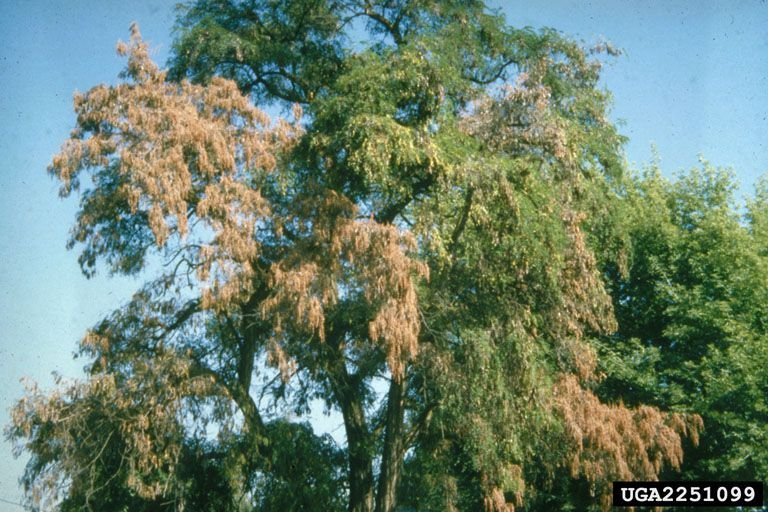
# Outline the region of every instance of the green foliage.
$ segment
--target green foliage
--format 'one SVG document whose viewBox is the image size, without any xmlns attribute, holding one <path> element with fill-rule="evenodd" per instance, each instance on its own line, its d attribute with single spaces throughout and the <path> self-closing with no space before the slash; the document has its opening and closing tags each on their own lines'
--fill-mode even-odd
<svg viewBox="0 0 768 512">
<path fill-rule="evenodd" d="M 171 76 L 179 79 L 192 69 L 192 77 L 199 80 L 207 80 L 216 73 L 235 80 L 243 89 L 252 89 L 258 95 L 256 99 L 279 97 L 289 101 L 304 102 L 322 86 L 336 77 L 343 63 L 341 20 L 338 12 L 341 2 L 291 0 L 287 2 L 257 1 L 244 2 L 224 0 L 205 0 L 181 7 L 179 20 L 182 30 L 174 48 L 176 63 Z"/>
<path fill-rule="evenodd" d="M 706 163 L 672 182 L 662 178 L 656 168 L 634 178 L 627 188 L 632 248 L 628 275 L 615 277 L 611 286 L 620 330 L 604 343 L 604 368 L 608 376 L 599 391 L 606 398 L 620 397 L 627 402 L 655 404 L 665 409 L 695 411 L 703 416 L 705 427 L 698 447 L 689 447 L 682 470 L 684 478 L 704 480 L 764 480 L 768 474 L 766 454 L 768 378 L 766 359 L 768 352 L 767 312 L 768 296 L 768 269 L 761 220 L 765 214 L 764 194 L 759 187 L 756 199 L 750 202 L 745 221 L 734 204 L 735 183 L 731 174 Z"/>
<path fill-rule="evenodd" d="M 311 425 L 278 420 L 268 425 L 268 436 L 273 440 L 271 460 L 263 475 L 256 477 L 254 488 L 254 499 L 257 510 L 313 511 L 322 512 L 342 511 L 347 507 L 341 490 L 345 485 L 345 454 L 328 435 L 319 438 L 314 434 Z"/>
</svg>

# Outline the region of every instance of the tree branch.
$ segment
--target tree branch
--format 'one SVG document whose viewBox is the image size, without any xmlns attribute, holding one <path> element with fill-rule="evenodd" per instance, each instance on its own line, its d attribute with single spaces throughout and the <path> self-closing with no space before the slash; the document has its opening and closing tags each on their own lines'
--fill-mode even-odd
<svg viewBox="0 0 768 512">
<path fill-rule="evenodd" d="M 257 444 L 261 447 L 266 447 L 266 431 L 264 422 L 259 412 L 256 404 L 249 392 L 242 387 L 239 382 L 237 383 L 230 382 L 218 372 L 206 366 L 200 362 L 193 360 L 189 373 L 190 378 L 208 377 L 212 379 L 214 383 L 222 389 L 227 397 L 233 400 L 243 414 L 247 426 L 250 433 L 256 435 Z"/>
<path fill-rule="evenodd" d="M 474 192 L 474 188 L 470 186 L 465 195 L 464 205 L 458 223 L 454 229 L 451 239 L 450 253 L 453 253 L 464 230 L 470 213 Z"/>
<path fill-rule="evenodd" d="M 431 419 L 434 409 L 439 405 L 438 402 L 433 402 L 426 406 L 426 407 L 413 423 L 410 429 L 404 435 L 403 449 L 406 450 L 412 446 L 418 436 L 424 429 Z"/>
<path fill-rule="evenodd" d="M 373 9 L 370 3 L 366 2 L 364 9 L 364 15 L 377 22 L 383 26 L 392 37 L 394 41 L 398 46 L 402 45 L 404 41 L 399 31 L 399 18 L 396 24 L 391 23 L 389 20 L 382 15 L 373 11 Z"/>
</svg>

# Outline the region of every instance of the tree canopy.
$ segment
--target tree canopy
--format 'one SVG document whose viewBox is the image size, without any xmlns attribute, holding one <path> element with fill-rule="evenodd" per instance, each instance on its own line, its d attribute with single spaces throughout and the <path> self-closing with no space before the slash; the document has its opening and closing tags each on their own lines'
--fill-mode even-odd
<svg viewBox="0 0 768 512">
<path fill-rule="evenodd" d="M 598 86 L 601 59 L 612 47 L 586 48 L 555 31 L 513 28 L 481 2 L 334 0 L 197 0 L 181 8 L 170 69 L 155 65 L 136 25 L 117 51 L 128 60 L 119 85 L 98 85 L 75 99 L 76 127 L 49 168 L 64 196 L 79 195 L 80 208 L 70 237 L 84 271 L 146 276 L 146 283 L 129 302 L 86 332 L 78 351 L 87 361 L 85 380 L 61 383 L 50 393 L 31 387 L 15 408 L 7 435 L 32 456 L 22 480 L 35 506 L 72 510 L 336 510 L 390 512 L 396 510 L 550 510 L 554 505 L 608 508 L 612 480 L 653 479 L 681 469 L 697 477 L 718 477 L 723 463 L 738 478 L 764 473 L 767 462 L 748 451 L 758 438 L 765 444 L 765 314 L 766 190 L 751 205 L 748 226 L 736 216 L 730 202 L 731 181 L 707 167 L 672 186 L 657 175 L 631 176 L 623 170 L 622 137 L 608 120 L 609 94 Z M 344 446 L 317 432 L 303 419 L 317 401 L 343 418 Z M 737 399 L 749 413 L 724 411 L 719 404 Z M 710 442 L 697 446 L 700 431 Z"/>
<path fill-rule="evenodd" d="M 654 404 L 666 410 L 694 410 L 703 416 L 705 427 L 699 447 L 688 448 L 682 474 L 685 478 L 703 480 L 764 480 L 768 474 L 768 460 L 765 455 L 768 414 L 767 333 L 768 282 L 766 278 L 767 257 L 764 224 L 766 210 L 765 181 L 759 182 L 755 196 L 740 213 L 734 201 L 735 181 L 730 173 L 706 163 L 670 182 L 654 167 L 637 176 L 628 191 L 629 234 L 633 250 L 629 272 L 621 278 L 614 274 L 613 291 L 619 330 L 603 347 L 603 365 L 608 376 L 601 384 L 600 395 L 607 399 L 622 397 L 626 402 Z"/>
</svg>

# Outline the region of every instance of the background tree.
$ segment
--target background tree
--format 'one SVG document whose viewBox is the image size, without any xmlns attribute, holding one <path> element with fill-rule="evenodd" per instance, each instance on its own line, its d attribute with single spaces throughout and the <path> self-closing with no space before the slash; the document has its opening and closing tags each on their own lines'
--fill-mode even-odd
<svg viewBox="0 0 768 512">
<path fill-rule="evenodd" d="M 768 377 L 766 372 L 768 292 L 765 228 L 766 201 L 765 182 L 759 183 L 756 197 L 747 204 L 746 215 L 736 207 L 733 196 L 736 187 L 731 173 L 705 163 L 674 181 L 664 179 L 655 167 L 635 177 L 628 188 L 627 209 L 632 250 L 628 274 L 622 277 L 613 273 L 612 289 L 619 330 L 603 347 L 602 365 L 608 376 L 598 394 L 607 399 L 623 398 L 626 403 L 650 403 L 667 410 L 695 410 L 703 416 L 705 427 L 698 447 L 689 447 L 682 470 L 684 478 L 704 480 L 765 480 L 768 475 L 768 462 L 766 458 Z"/>
<path fill-rule="evenodd" d="M 396 508 L 509 510 L 535 496 L 561 467 L 586 480 L 604 500 L 611 479 L 651 478 L 682 461 L 681 436 L 697 434 L 698 417 L 601 402 L 593 392 L 597 382 L 595 340 L 615 329 L 611 300 L 603 285 L 594 247 L 618 247 L 620 226 L 612 215 L 620 195 L 620 137 L 606 118 L 608 95 L 597 88 L 600 65 L 582 48 L 553 31 L 513 30 L 480 2 L 247 2 L 199 1 L 182 12 L 171 75 L 154 66 L 135 26 L 130 44 L 118 47 L 129 61 L 120 86 L 98 86 L 76 99 L 77 127 L 49 169 L 62 183 L 62 194 L 79 191 L 82 205 L 71 237 L 86 275 L 102 261 L 111 272 L 136 274 L 153 261 L 161 273 L 83 339 L 80 352 L 89 359 L 89 380 L 46 395 L 33 392 L 18 404 L 9 433 L 33 456 L 25 477 L 30 490 L 91 504 L 91 489 L 164 502 L 177 509 L 193 506 L 209 474 L 224 500 L 207 506 L 219 509 L 269 507 L 334 509 L 344 501 L 350 511 L 390 511 Z M 346 438 L 346 470 L 339 471 L 337 449 L 304 426 L 280 420 L 281 412 L 302 416 L 315 398 L 342 414 Z M 249 100 L 293 110 L 294 121 L 272 121 Z M 322 453 L 303 469 L 291 465 L 297 451 Z M 112 405 L 113 416 L 90 418 L 92 400 Z M 362 49 L 349 38 L 354 29 L 366 29 L 374 41 Z M 210 461 L 190 473 L 188 460 Z M 79 449 L 78 436 L 94 440 Z"/>
</svg>

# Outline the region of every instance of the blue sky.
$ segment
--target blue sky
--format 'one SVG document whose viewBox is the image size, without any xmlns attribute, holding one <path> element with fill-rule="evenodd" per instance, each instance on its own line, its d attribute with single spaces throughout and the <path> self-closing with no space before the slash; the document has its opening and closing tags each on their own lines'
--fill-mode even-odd
<svg viewBox="0 0 768 512">
<path fill-rule="evenodd" d="M 64 246 L 76 209 L 75 199 L 59 200 L 56 185 L 44 172 L 49 162 L 74 125 L 71 103 L 73 92 L 105 82 L 114 82 L 124 62 L 114 52 L 116 40 L 127 39 L 129 24 L 135 20 L 154 49 L 156 61 L 165 62 L 170 47 L 174 0 L 21 0 L 0 0 L 0 177 L 0 327 L 0 425 L 8 424 L 7 410 L 23 391 L 19 379 L 24 375 L 50 386 L 52 370 L 74 378 L 82 365 L 70 357 L 83 331 L 129 297 L 140 282 L 130 279 L 112 279 L 102 275 L 88 281 L 79 273 L 75 252 L 67 252 Z M 768 170 L 768 5 L 764 0 L 695 1 L 691 0 L 637 1 L 605 0 L 589 2 L 565 0 L 538 2 L 516 1 L 497 2 L 513 26 L 553 27 L 590 44 L 607 39 L 626 52 L 605 68 L 603 84 L 614 94 L 613 120 L 622 121 L 621 131 L 631 139 L 626 148 L 627 160 L 636 167 L 650 162 L 654 144 L 666 175 L 696 165 L 699 154 L 718 166 L 732 166 L 747 194 L 759 176 Z M 12 461 L 10 445 L 0 440 L 0 500 L 20 501 L 17 479 L 24 461 Z"/>
</svg>

